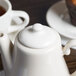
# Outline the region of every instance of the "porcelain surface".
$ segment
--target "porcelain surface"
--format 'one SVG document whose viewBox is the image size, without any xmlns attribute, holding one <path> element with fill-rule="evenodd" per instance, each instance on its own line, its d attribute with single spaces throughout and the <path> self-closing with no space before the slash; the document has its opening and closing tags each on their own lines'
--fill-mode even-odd
<svg viewBox="0 0 76 76">
<path fill-rule="evenodd" d="M 4 71 L 0 71 L 0 76 L 5 76 L 5 75 Z M 70 75 L 72 76 L 76 76 L 75 73 L 76 75 L 76 73 L 75 71 L 73 74 Z"/>
<path fill-rule="evenodd" d="M 14 41 L 15 38 L 19 31 L 20 31 L 25 27 L 28 25 L 29 21 L 29 15 L 24 11 L 16 10 L 12 10 L 12 6 L 10 1 L 8 0 L 0 0 L 0 4 L 4 9 L 5 7 L 6 12 L 7 13 L 5 13 L 1 16 L 0 17 L 0 33 L 4 33 L 8 34 L 12 42 L 13 41 Z M 24 20 L 25 21 L 21 21 L 20 17 L 22 17 Z M 11 20 L 13 20 L 14 17 L 14 22 Z M 12 22 L 12 25 L 11 23 Z M 17 24 L 14 24 L 15 23 Z"/>
<path fill-rule="evenodd" d="M 50 48 L 52 48 L 56 46 L 54 46 L 56 43 L 57 46 L 61 45 L 61 40 L 59 34 L 54 30 L 53 29 L 39 23 L 37 23 L 31 26 L 25 28 L 27 29 L 24 28 L 19 34 L 19 41 L 25 46 L 36 49 L 39 49 L 48 47 L 49 45 L 52 45 L 52 47 L 50 46 Z"/>
<path fill-rule="evenodd" d="M 5 7 L 6 13 L 1 16 L 0 19 L 0 32 L 9 34 L 20 30 L 24 28 L 24 27 L 28 25 L 29 21 L 29 15 L 24 11 L 16 10 L 12 10 L 12 6 L 9 0 L 0 0 L 0 4 L 4 9 Z M 11 22 L 14 17 L 21 17 L 25 20 L 24 21 L 22 24 L 12 25 L 11 26 Z"/>
<path fill-rule="evenodd" d="M 72 39 L 65 37 L 61 35 L 60 34 L 61 38 L 61 44 L 65 46 L 68 41 Z M 73 47 L 71 48 L 76 50 L 76 47 Z"/>
<path fill-rule="evenodd" d="M 0 40 L 1 54 L 3 55 L 1 55 L 3 63 L 4 69 L 6 73 L 6 76 L 25 76 L 23 75 L 30 76 L 65 76 L 63 75 L 68 76 L 70 76 L 69 71 L 64 59 L 63 55 L 69 55 L 70 53 L 70 47 L 75 46 L 76 46 L 76 40 L 72 40 L 68 42 L 64 48 L 62 48 L 61 43 L 61 39 L 58 33 L 54 30 L 53 29 L 46 26 L 46 27 L 40 24 L 35 24 L 31 26 L 31 31 L 27 30 L 27 28 L 24 28 L 22 32 L 20 32 L 17 36 L 14 44 L 11 43 L 7 34 L 4 34 L 0 33 L 3 35 L 0 35 Z M 32 45 L 35 47 L 31 47 L 30 45 L 26 45 L 27 41 L 26 43 L 23 43 L 21 39 L 24 38 L 23 41 L 27 40 L 26 37 L 28 37 L 28 42 L 29 41 L 30 41 L 32 42 L 29 44 L 33 43 L 35 43 L 31 41 L 31 40 L 32 39 L 39 39 L 38 41 L 42 40 L 44 35 L 44 38 L 46 34 L 48 34 L 51 36 L 55 37 L 57 39 L 54 44 L 49 44 L 47 47 L 42 47 L 44 48 L 37 46 L 39 47 Z M 12 60 L 11 53 L 8 51 L 13 51 L 12 55 L 13 57 L 13 58 Z M 47 40 L 47 39 L 49 36 L 47 35 L 47 38 L 45 38 L 45 45 Z M 49 42 L 52 43 L 52 42 L 54 38 L 50 38 L 52 41 Z M 35 44 L 39 45 L 39 43 L 37 43 Z M 29 37 L 32 38 L 30 40 Z M 31 36 L 32 34 L 34 37 Z M 28 27 L 29 29 L 30 27 L 30 26 Z M 45 31 L 49 30 L 48 31 L 48 32 Z M 43 43 L 42 45 L 44 45 Z M 41 30 L 42 29 L 44 30 Z"/>
<path fill-rule="evenodd" d="M 23 23 L 23 21 L 18 17 L 14 17 L 11 23 L 11 25 L 18 25 Z M 8 35 L 13 44 L 14 44 L 14 41 L 17 35 L 20 30 L 9 34 Z"/>
<path fill-rule="evenodd" d="M 68 13 L 68 9 L 66 8 L 65 1 L 63 0 L 64 1 L 60 1 L 52 6 L 53 7 L 50 7 L 47 13 L 46 18 L 48 25 L 52 27 L 53 28 L 62 35 L 68 38 L 75 39 L 76 37 L 76 27 L 71 24 L 70 22 L 70 18 Z M 61 10 L 60 11 L 60 9 L 61 9 Z"/>
</svg>

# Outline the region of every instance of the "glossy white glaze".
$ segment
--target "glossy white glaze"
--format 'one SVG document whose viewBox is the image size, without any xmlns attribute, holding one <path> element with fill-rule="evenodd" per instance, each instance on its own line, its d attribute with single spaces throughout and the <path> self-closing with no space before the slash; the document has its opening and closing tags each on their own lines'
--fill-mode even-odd
<svg viewBox="0 0 76 76">
<path fill-rule="evenodd" d="M 49 8 L 46 15 L 46 19 L 49 26 L 53 28 L 62 35 L 68 38 L 72 39 L 76 39 L 76 27 L 75 26 L 71 24 L 69 15 L 68 10 L 66 6 L 65 0 L 62 0 L 56 3 L 51 7 Z"/>
<path fill-rule="evenodd" d="M 21 36 L 21 32 L 18 34 L 14 44 L 14 46 L 11 42 L 6 34 L 4 34 L 0 33 L 0 40 L 1 54 L 4 68 L 6 76 L 70 76 L 70 73 L 69 72 L 65 61 L 63 55 L 69 55 L 70 53 L 70 47 L 75 46 L 76 46 L 76 40 L 72 40 L 68 42 L 64 48 L 62 50 L 61 41 L 59 34 L 53 30 L 53 29 L 46 26 L 45 30 L 46 29 L 48 28 L 48 30 L 44 32 L 45 35 L 44 36 L 45 39 L 46 32 L 52 36 L 54 37 L 55 34 L 56 36 L 57 41 L 55 41 L 55 44 L 51 43 L 53 40 L 53 38 L 51 42 L 51 40 L 49 40 L 50 44 L 47 46 L 43 48 L 38 47 L 40 48 L 38 48 L 36 45 L 35 49 L 34 47 L 26 47 L 28 46 L 22 43 L 21 42 L 19 39 L 20 37 L 20 39 L 24 37 L 24 42 L 26 37 L 26 34 L 24 34 L 28 31 L 24 31 L 28 29 L 26 28 L 24 30 L 23 28 L 22 34 Z M 34 27 L 34 32 L 40 32 L 39 34 L 45 29 L 42 28 L 45 26 L 43 26 L 39 24 L 39 27 L 37 23 L 38 30 L 36 27 L 36 24 L 33 26 L 31 26 L 33 29 Z M 30 36 L 32 39 L 32 36 L 29 35 L 33 35 L 28 33 L 27 34 L 28 40 Z M 33 37 L 37 38 L 38 38 L 38 34 L 37 34 Z M 44 44 L 41 45 L 43 45 L 47 43 L 47 41 L 46 43 L 47 39 L 44 40 L 46 40 Z M 13 54 L 11 55 L 10 51 L 13 51 Z M 28 28 L 29 28 L 31 27 L 29 26 Z M 43 29 L 42 31 L 41 29 L 42 29 Z M 43 33 L 41 34 L 43 35 Z M 31 41 L 30 43 L 32 43 Z M 36 44 L 38 45 L 40 44 Z M 51 33 L 52 32 L 54 33 Z M 40 38 L 40 35 L 39 36 Z M 48 35 L 47 36 L 48 38 Z"/>
<path fill-rule="evenodd" d="M 16 34 L 26 26 L 29 22 L 29 17 L 27 13 L 23 11 L 12 10 L 12 6 L 9 0 L 0 0 L 0 5 L 6 9 L 6 13 L 4 15 L 0 16 L 0 32 L 5 33 L 9 35 L 13 35 L 13 37 L 15 33 Z M 12 25 L 11 23 L 14 17 L 15 19 L 14 20 L 17 24 L 16 25 Z M 24 22 L 21 23 L 21 19 L 18 17 L 20 17 L 24 18 Z"/>
<path fill-rule="evenodd" d="M 53 45 L 58 44 L 59 47 L 61 44 L 60 45 L 61 41 L 59 34 L 54 30 L 46 26 L 42 25 L 38 23 L 33 25 L 29 27 L 27 27 L 27 28 L 22 30 L 19 35 L 19 41 L 25 46 L 32 48 L 45 48 L 49 46 L 50 45 L 51 46 L 52 44 L 52 48 L 56 46 Z"/>
<path fill-rule="evenodd" d="M 4 70 L 2 71 L 0 71 L 0 76 L 5 76 L 5 74 Z M 76 76 L 76 73 L 75 75 L 76 72 L 72 73 L 71 76 Z"/>
</svg>

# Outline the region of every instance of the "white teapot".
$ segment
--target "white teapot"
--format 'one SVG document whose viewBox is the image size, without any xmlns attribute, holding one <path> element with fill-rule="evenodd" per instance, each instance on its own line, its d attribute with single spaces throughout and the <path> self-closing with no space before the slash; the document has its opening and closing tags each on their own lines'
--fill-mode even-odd
<svg viewBox="0 0 76 76">
<path fill-rule="evenodd" d="M 15 42 L 14 47 L 13 45 L 10 41 L 7 35 L 5 34 L 0 33 L 0 42 L 1 54 L 4 68 L 6 76 L 70 76 L 70 73 L 69 72 L 63 56 L 65 55 L 69 55 L 70 53 L 70 47 L 75 46 L 76 46 L 76 40 L 72 40 L 68 42 L 64 48 L 62 49 L 61 43 L 61 39 L 58 33 L 54 30 L 53 29 L 46 26 L 44 26 L 38 23 L 35 24 L 31 26 L 27 27 L 24 29 L 18 34 L 16 39 Z"/>
</svg>

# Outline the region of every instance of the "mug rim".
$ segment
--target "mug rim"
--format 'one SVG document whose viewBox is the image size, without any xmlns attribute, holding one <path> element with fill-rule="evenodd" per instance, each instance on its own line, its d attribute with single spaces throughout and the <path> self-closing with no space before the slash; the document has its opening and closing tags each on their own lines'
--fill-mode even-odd
<svg viewBox="0 0 76 76">
<path fill-rule="evenodd" d="M 1 16 L 0 15 L 0 19 L 6 16 L 8 13 L 12 8 L 11 2 L 8 0 L 1 0 L 3 1 L 7 4 L 8 8 L 5 13 Z"/>
</svg>

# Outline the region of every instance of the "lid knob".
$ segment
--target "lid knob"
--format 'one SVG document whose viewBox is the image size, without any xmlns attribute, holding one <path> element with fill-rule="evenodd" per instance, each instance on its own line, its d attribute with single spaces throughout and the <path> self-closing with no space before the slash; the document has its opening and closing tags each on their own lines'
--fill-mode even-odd
<svg viewBox="0 0 76 76">
<path fill-rule="evenodd" d="M 37 23 L 32 26 L 32 27 L 35 32 L 39 32 L 40 31 L 44 28 L 43 25 L 39 24 L 41 23 Z"/>
<path fill-rule="evenodd" d="M 62 42 L 60 42 L 60 37 L 58 33 L 54 30 L 53 29 L 38 23 L 37 23 L 31 26 L 29 26 L 25 28 L 18 34 L 19 38 L 18 38 L 21 44 L 23 44 L 23 45 L 28 47 L 31 48 L 39 49 L 48 47 L 49 46 L 53 47 L 54 45 L 54 48 L 57 43 L 58 45 Z"/>
</svg>

